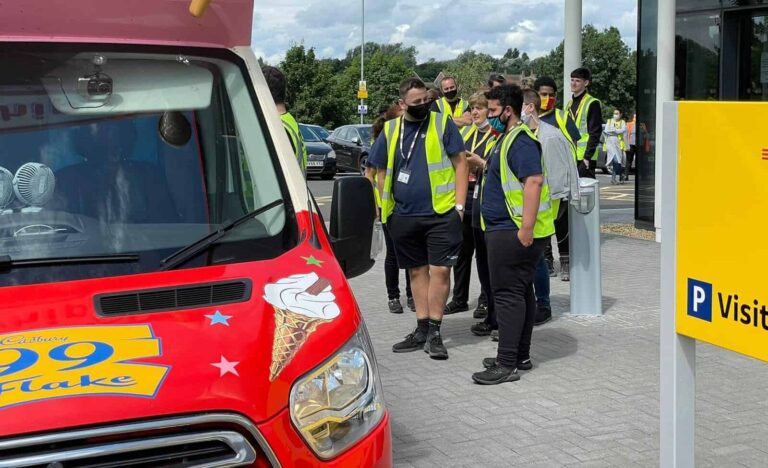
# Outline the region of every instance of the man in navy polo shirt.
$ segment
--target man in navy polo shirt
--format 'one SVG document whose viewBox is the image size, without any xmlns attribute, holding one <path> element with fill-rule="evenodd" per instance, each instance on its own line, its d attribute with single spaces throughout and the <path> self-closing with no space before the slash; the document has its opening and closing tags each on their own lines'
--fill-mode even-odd
<svg viewBox="0 0 768 468">
<path fill-rule="evenodd" d="M 400 353 L 423 349 L 434 359 L 446 359 L 448 355 L 440 334 L 440 327 L 450 288 L 450 270 L 457 262 L 462 243 L 462 220 L 468 185 L 468 168 L 463 140 L 456 126 L 448 114 L 431 112 L 426 87 L 419 78 L 408 78 L 400 84 L 400 104 L 407 109 L 403 116 L 386 122 L 369 155 L 368 164 L 377 169 L 377 183 L 381 198 L 381 220 L 388 228 L 394 244 L 399 267 L 409 270 L 413 295 L 416 307 L 417 328 L 402 341 L 393 346 L 393 352 Z"/>
</svg>

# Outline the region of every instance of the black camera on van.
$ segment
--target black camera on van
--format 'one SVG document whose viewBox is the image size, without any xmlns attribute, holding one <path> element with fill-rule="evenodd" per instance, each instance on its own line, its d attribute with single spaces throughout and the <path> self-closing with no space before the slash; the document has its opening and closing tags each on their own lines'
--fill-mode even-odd
<svg viewBox="0 0 768 468">
<path fill-rule="evenodd" d="M 104 73 L 95 73 L 95 74 L 79 77 L 77 85 L 78 91 L 83 96 L 91 98 L 108 98 L 113 92 L 113 79 Z"/>
</svg>

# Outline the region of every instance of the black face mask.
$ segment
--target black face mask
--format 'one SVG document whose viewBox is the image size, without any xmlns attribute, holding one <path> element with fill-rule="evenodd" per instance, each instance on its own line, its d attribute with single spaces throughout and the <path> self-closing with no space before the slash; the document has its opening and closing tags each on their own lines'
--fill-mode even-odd
<svg viewBox="0 0 768 468">
<path fill-rule="evenodd" d="M 430 102 L 426 102 L 418 105 L 412 105 L 407 107 L 408 114 L 416 120 L 424 120 L 428 115 L 430 110 L 431 104 Z"/>
<path fill-rule="evenodd" d="M 456 98 L 458 90 L 453 90 L 451 91 L 445 92 L 444 95 L 447 99 L 452 101 L 453 100 Z"/>
</svg>

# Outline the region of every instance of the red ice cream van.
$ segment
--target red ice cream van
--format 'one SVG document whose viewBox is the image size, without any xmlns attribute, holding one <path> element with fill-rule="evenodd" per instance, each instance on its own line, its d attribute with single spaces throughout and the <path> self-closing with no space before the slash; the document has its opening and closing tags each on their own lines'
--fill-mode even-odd
<svg viewBox="0 0 768 468">
<path fill-rule="evenodd" d="M 390 427 L 372 346 L 347 279 L 367 271 L 373 265 L 371 250 L 375 207 L 370 183 L 361 176 L 336 180 L 328 231 L 307 187 L 251 47 L 253 0 L 216 0 L 209 5 L 177 0 L 12 0 L 0 2 L 0 467 L 225 467 L 392 466 Z"/>
</svg>

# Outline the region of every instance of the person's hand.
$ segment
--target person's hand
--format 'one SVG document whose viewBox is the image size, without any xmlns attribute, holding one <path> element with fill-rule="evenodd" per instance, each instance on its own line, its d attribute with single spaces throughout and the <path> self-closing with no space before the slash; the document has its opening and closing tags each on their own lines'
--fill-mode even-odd
<svg viewBox="0 0 768 468">
<path fill-rule="evenodd" d="M 589 169 L 590 166 L 589 161 L 590 160 L 584 159 L 582 161 L 586 169 Z"/>
<path fill-rule="evenodd" d="M 471 169 L 484 169 L 486 161 L 480 156 L 471 152 L 467 159 L 467 161 Z"/>
<path fill-rule="evenodd" d="M 534 238 L 533 237 L 533 229 L 527 228 L 522 228 L 518 231 L 517 235 L 520 242 L 524 247 L 530 247 L 533 243 Z"/>
</svg>

